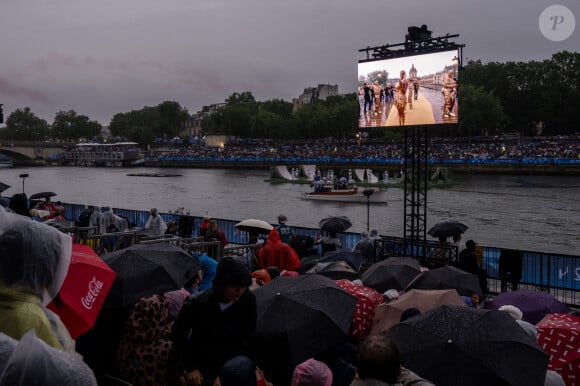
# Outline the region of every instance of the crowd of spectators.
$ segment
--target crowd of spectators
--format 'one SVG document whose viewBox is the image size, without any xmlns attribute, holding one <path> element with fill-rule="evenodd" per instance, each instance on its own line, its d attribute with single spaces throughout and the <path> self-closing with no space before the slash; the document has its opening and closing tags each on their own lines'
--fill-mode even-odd
<svg viewBox="0 0 580 386">
<path fill-rule="evenodd" d="M 178 148 L 164 155 L 170 157 L 205 158 L 223 160 L 240 160 L 257 159 L 280 160 L 290 159 L 301 160 L 313 160 L 329 158 L 334 159 L 399 159 L 404 157 L 404 144 L 385 144 L 375 141 L 367 140 L 362 142 L 356 141 L 337 141 L 295 142 L 291 144 L 282 144 L 267 140 L 258 140 L 228 142 L 224 147 L 213 147 L 207 146 L 202 141 Z M 531 140 L 471 142 L 466 140 L 432 140 L 429 145 L 429 157 L 435 159 L 458 160 L 463 159 L 467 160 L 474 159 L 486 160 L 501 159 L 580 159 L 580 136 L 569 136 L 568 137 L 529 139 Z"/>
</svg>

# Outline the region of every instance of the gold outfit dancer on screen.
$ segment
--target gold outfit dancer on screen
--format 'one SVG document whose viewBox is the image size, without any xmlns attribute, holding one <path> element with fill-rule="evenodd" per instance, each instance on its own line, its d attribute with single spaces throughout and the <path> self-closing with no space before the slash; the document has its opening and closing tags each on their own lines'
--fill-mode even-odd
<svg viewBox="0 0 580 386">
<path fill-rule="evenodd" d="M 395 100 L 394 102 L 398 112 L 399 121 L 399 125 L 405 125 L 405 109 L 407 101 L 406 95 L 408 87 L 408 80 L 406 79 L 406 75 L 405 71 L 400 71 L 400 80 L 395 88 Z"/>
</svg>

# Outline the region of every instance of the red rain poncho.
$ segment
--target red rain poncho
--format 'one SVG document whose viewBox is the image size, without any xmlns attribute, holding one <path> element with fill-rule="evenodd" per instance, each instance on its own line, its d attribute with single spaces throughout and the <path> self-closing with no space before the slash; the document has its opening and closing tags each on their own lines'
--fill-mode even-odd
<svg viewBox="0 0 580 386">
<path fill-rule="evenodd" d="M 279 267 L 280 271 L 287 270 L 294 270 L 301 266 L 298 255 L 292 247 L 282 242 L 278 232 L 274 227 L 270 232 L 265 245 L 258 252 L 258 264 L 260 268 L 266 268 L 272 266 Z"/>
</svg>

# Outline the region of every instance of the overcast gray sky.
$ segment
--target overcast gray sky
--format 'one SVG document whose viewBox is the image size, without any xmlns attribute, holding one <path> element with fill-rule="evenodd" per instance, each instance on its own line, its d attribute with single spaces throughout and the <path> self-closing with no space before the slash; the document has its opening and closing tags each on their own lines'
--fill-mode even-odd
<svg viewBox="0 0 580 386">
<path fill-rule="evenodd" d="M 479 59 L 490 62 L 542 60 L 561 50 L 580 51 L 579 25 L 580 0 L 421 0 L 147 0 L 3 0 L 0 6 L 0 103 L 4 104 L 5 117 L 16 108 L 30 107 L 34 113 L 52 123 L 56 112 L 72 109 L 107 126 L 114 114 L 156 105 L 167 100 L 176 101 L 193 113 L 205 105 L 222 102 L 234 92 L 251 91 L 258 101 L 279 98 L 289 101 L 308 87 L 323 83 L 338 84 L 340 93 L 355 92 L 358 60 L 365 58 L 357 51 L 362 48 L 402 42 L 408 26 L 426 24 L 434 35 L 461 34 L 456 42 L 465 44 L 463 59 Z M 550 41 L 540 33 L 539 18 L 544 9 L 554 3 L 569 7 L 576 19 L 576 29 L 570 38 L 559 42 Z"/>
</svg>

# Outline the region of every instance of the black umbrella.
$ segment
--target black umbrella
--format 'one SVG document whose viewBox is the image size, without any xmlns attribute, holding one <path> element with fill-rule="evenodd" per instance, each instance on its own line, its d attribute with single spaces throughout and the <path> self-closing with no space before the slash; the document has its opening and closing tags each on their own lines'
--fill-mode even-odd
<svg viewBox="0 0 580 386">
<path fill-rule="evenodd" d="M 430 236 L 438 238 L 440 237 L 444 237 L 446 238 L 462 234 L 468 229 L 468 226 L 462 223 L 455 221 L 447 221 L 441 222 L 436 224 L 432 227 L 427 232 Z"/>
<path fill-rule="evenodd" d="M 49 197 L 53 197 L 57 195 L 56 193 L 52 192 L 40 192 L 38 193 L 33 194 L 28 198 L 31 199 L 31 200 L 44 198 Z"/>
<path fill-rule="evenodd" d="M 191 278 L 196 274 L 199 269 L 198 262 L 189 254 L 180 248 L 171 244 L 136 244 L 121 250 L 102 255 L 102 259 L 118 274 L 105 301 L 105 307 L 123 307 L 135 303 L 138 299 L 156 294 L 179 289 Z"/>
<path fill-rule="evenodd" d="M 363 284 L 376 290 L 382 293 L 390 289 L 395 289 L 400 292 L 403 289 L 416 277 L 420 274 L 420 266 L 416 259 L 410 257 L 402 258 L 392 257 L 372 265 L 365 271 L 361 277 Z"/>
<path fill-rule="evenodd" d="M 457 385 L 494 385 L 543 386 L 549 357 L 529 335 L 507 314 L 503 312 L 447 305 L 443 305 L 397 324 L 390 329 L 388 335 L 400 350 L 402 365 L 438 385 L 452 386 Z"/>
<path fill-rule="evenodd" d="M 312 273 L 319 274 L 327 277 L 333 280 L 347 279 L 351 281 L 359 278 L 358 272 L 353 269 L 347 262 L 341 261 L 336 261 L 334 262 L 322 262 L 318 263 L 308 270 L 306 272 L 307 274 Z"/>
<path fill-rule="evenodd" d="M 339 250 L 325 253 L 323 257 L 318 262 L 329 262 L 344 261 L 350 265 L 354 270 L 358 271 L 361 264 L 367 261 L 365 257 L 361 253 L 357 252 L 353 252 L 349 250 Z"/>
<path fill-rule="evenodd" d="M 9 187 L 10 189 L 10 186 L 6 184 L 0 182 L 0 193 L 1 193 L 8 189 Z"/>
<path fill-rule="evenodd" d="M 332 217 L 328 217 L 320 220 L 319 225 L 320 229 L 324 231 L 337 233 L 346 231 L 348 229 L 352 226 L 352 224 L 349 218 L 345 216 L 334 216 Z"/>
<path fill-rule="evenodd" d="M 255 338 L 260 347 L 258 351 L 263 358 L 277 357 L 280 353 L 285 352 L 292 367 L 307 359 L 313 357 L 327 349 L 347 340 L 357 299 L 344 290 L 332 280 L 324 276 L 311 274 L 294 277 L 277 277 L 265 286 L 259 288 L 254 292 L 257 302 L 257 324 L 255 332 Z"/>
<path fill-rule="evenodd" d="M 452 266 L 448 266 L 440 268 L 434 269 L 422 273 L 418 276 L 408 285 L 406 289 L 416 288 L 417 289 L 456 289 L 459 294 L 465 296 L 470 296 L 474 294 L 482 296 L 482 292 L 478 277 L 474 275 Z"/>
</svg>

